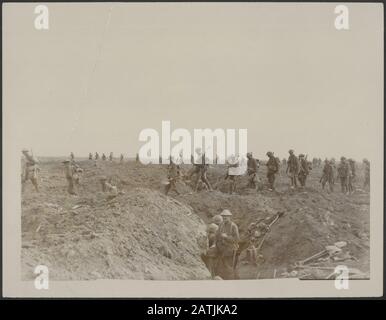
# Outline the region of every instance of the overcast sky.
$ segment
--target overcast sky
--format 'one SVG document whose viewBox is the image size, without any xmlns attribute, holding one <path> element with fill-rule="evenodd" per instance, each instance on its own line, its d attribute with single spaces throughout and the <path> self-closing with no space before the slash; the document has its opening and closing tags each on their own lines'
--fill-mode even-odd
<svg viewBox="0 0 386 320">
<path fill-rule="evenodd" d="M 33 149 L 36 155 L 53 156 L 67 155 L 72 151 L 80 157 L 92 152 L 134 155 L 142 144 L 138 141 L 139 132 L 145 128 L 161 129 L 161 120 L 170 120 L 172 128 L 248 128 L 248 149 L 261 159 L 269 149 L 281 157 L 287 157 L 289 147 L 313 157 L 337 157 L 344 155 L 360 160 L 365 156 L 371 159 L 383 130 L 383 17 L 381 4 L 348 4 L 350 29 L 339 31 L 334 28 L 335 4 L 224 4 L 156 4 L 77 4 L 49 4 L 49 30 L 41 31 L 34 29 L 34 4 L 4 4 L 3 9 L 3 83 L 4 139 L 15 141 L 15 149 L 25 147 Z"/>
</svg>

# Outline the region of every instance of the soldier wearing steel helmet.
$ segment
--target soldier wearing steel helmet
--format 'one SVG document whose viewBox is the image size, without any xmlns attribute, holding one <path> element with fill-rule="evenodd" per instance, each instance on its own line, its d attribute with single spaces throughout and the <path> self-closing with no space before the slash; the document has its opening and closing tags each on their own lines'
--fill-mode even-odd
<svg viewBox="0 0 386 320">
<path fill-rule="evenodd" d="M 219 214 L 218 214 L 212 217 L 212 223 L 213 223 L 219 226 L 223 221 L 223 217 Z"/>
<path fill-rule="evenodd" d="M 341 184 L 341 191 L 344 193 L 348 193 L 348 179 L 350 172 L 349 164 L 347 163 L 346 158 L 342 156 L 340 160 L 341 160 L 337 168 L 338 177 L 339 177 Z"/>
<path fill-rule="evenodd" d="M 32 154 L 31 155 L 27 149 L 23 149 L 22 152 L 25 158 L 25 162 L 23 171 L 22 182 L 22 190 L 24 190 L 26 182 L 30 180 L 33 185 L 34 186 L 36 191 L 39 192 L 38 179 L 38 173 L 40 169 L 39 169 L 38 165 L 38 161 Z"/>
<path fill-rule="evenodd" d="M 322 176 L 319 181 L 322 185 L 322 189 L 324 189 L 327 182 L 328 182 L 330 192 L 333 192 L 334 180 L 334 176 L 333 167 L 330 161 L 326 158 L 324 162 L 325 163 L 323 168 L 322 175 Z"/>
<path fill-rule="evenodd" d="M 269 159 L 266 164 L 267 168 L 267 177 L 269 186 L 269 190 L 272 191 L 275 189 L 274 184 L 275 180 L 275 176 L 277 173 L 279 169 L 278 164 L 275 157 L 274 156 L 273 152 L 269 151 L 265 154 L 267 155 Z"/>
<path fill-rule="evenodd" d="M 247 155 L 247 159 L 248 159 L 247 163 L 247 167 L 248 181 L 248 186 L 252 188 L 256 188 L 257 173 L 258 167 L 259 169 L 259 164 L 258 160 L 253 157 L 252 152 L 248 152 Z"/>
<path fill-rule="evenodd" d="M 229 210 L 226 209 L 222 211 L 221 216 L 223 217 L 223 221 L 220 225 L 216 233 L 216 239 L 215 243 L 217 250 L 217 264 L 216 275 L 220 276 L 223 279 L 236 279 L 235 266 L 235 262 L 238 245 L 240 239 L 239 235 L 239 231 L 237 225 L 231 220 L 232 214 Z"/>
<path fill-rule="evenodd" d="M 309 165 L 306 159 L 304 154 L 299 154 L 299 166 L 298 179 L 301 185 L 301 187 L 305 187 L 307 177 L 309 173 Z"/>
<path fill-rule="evenodd" d="M 296 188 L 297 186 L 297 178 L 299 171 L 299 162 L 297 157 L 295 156 L 294 151 L 295 150 L 290 149 L 289 152 L 289 159 L 288 157 L 286 172 L 290 179 L 290 185 L 291 189 Z"/>
<path fill-rule="evenodd" d="M 72 161 L 68 160 L 66 160 L 62 161 L 65 167 L 65 175 L 68 185 L 67 190 L 69 194 L 74 195 L 76 194 L 75 188 L 76 180 L 75 172 L 75 168 Z"/>
<path fill-rule="evenodd" d="M 165 187 L 165 192 L 166 196 L 170 191 L 175 191 L 178 195 L 180 194 L 177 189 L 176 184 L 181 175 L 181 170 L 179 165 L 177 165 L 172 157 L 170 157 L 170 162 L 167 168 L 168 173 L 167 174 L 168 182 Z"/>
</svg>

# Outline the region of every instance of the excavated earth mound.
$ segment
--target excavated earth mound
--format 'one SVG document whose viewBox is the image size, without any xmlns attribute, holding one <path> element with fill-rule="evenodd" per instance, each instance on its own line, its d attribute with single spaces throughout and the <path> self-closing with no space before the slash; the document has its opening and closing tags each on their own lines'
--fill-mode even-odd
<svg viewBox="0 0 386 320">
<path fill-rule="evenodd" d="M 52 280 L 123 279 L 151 279 L 164 280 L 205 279 L 209 278 L 209 273 L 200 258 L 201 249 L 199 243 L 205 233 L 205 226 L 199 217 L 183 204 L 156 191 L 143 188 L 136 188 L 111 199 L 106 198 L 106 194 L 99 192 L 83 197 L 71 197 L 64 193 L 49 197 L 34 197 L 23 201 L 22 223 L 23 229 L 22 254 L 23 279 L 32 279 L 34 267 L 40 264 L 48 266 Z"/>
<path fill-rule="evenodd" d="M 340 262 L 320 262 L 324 269 L 297 270 L 297 277 L 325 278 L 336 265 L 343 263 L 362 272 L 364 278 L 369 277 L 370 197 L 369 192 L 361 189 L 363 172 L 358 168 L 357 189 L 353 195 L 342 194 L 336 184 L 334 194 L 320 188 L 321 168 L 314 168 L 311 172 L 305 189 L 290 190 L 288 178 L 282 168 L 276 180 L 276 192 L 269 192 L 266 187 L 266 170 L 263 164 L 259 170 L 259 192 L 247 187 L 247 177 L 238 177 L 237 194 L 227 194 L 228 182 L 224 180 L 225 166 L 211 166 L 207 177 L 216 190 L 210 192 L 203 189 L 196 193 L 192 189 L 192 183 L 185 184 L 180 181 L 177 185 L 180 195 L 172 192 L 167 197 L 163 194 L 167 171 L 165 165 L 142 165 L 131 161 L 122 163 L 105 161 L 78 161 L 84 171 L 78 196 L 68 196 L 62 165 L 59 160 L 48 160 L 41 163 L 41 192 L 37 195 L 30 184 L 22 196 L 22 265 L 24 278 L 33 278 L 33 267 L 40 263 L 50 267 L 50 276 L 56 279 L 85 279 L 108 278 L 148 279 L 209 279 L 209 274 L 200 258 L 202 237 L 211 218 L 225 209 L 230 209 L 239 228 L 241 237 L 245 237 L 249 223 L 272 219 L 279 211 L 284 213 L 271 228 L 260 251 L 262 258 L 257 266 L 244 265 L 241 258 L 239 266 L 239 274 L 241 279 L 267 278 L 286 276 L 294 269 L 294 264 L 323 250 L 338 241 L 344 241 L 348 244 L 343 250 L 353 258 Z M 106 193 L 102 193 L 99 178 L 105 176 L 124 193 L 110 200 Z M 183 171 L 187 173 L 191 166 L 183 165 Z"/>
</svg>

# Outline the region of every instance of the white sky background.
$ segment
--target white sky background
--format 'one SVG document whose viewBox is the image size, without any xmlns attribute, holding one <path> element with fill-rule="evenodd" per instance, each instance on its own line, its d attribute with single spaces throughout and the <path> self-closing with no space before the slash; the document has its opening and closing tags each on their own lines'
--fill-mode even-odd
<svg viewBox="0 0 386 320">
<path fill-rule="evenodd" d="M 383 18 L 381 4 L 349 4 L 350 31 L 337 31 L 334 26 L 334 4 L 173 4 L 47 4 L 50 11 L 50 30 L 41 32 L 34 28 L 34 4 L 7 4 L 3 6 L 3 105 L 5 124 L 4 139 L 15 139 L 20 147 L 32 148 L 37 156 L 66 156 L 72 151 L 80 157 L 96 151 L 134 156 L 142 144 L 138 140 L 139 132 L 145 128 L 161 129 L 161 120 L 171 120 L 172 128 L 248 128 L 248 148 L 261 159 L 269 149 L 281 157 L 287 157 L 290 148 L 313 157 L 338 157 L 343 155 L 361 160 L 364 156 L 370 158 L 376 145 L 373 138 L 382 135 L 383 109 Z M 111 20 L 105 29 L 111 5 Z"/>
</svg>

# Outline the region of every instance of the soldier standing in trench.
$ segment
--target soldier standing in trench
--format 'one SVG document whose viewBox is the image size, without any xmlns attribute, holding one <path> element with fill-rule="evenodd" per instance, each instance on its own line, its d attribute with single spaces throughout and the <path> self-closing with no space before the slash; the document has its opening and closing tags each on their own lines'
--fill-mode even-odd
<svg viewBox="0 0 386 320">
<path fill-rule="evenodd" d="M 232 213 L 226 209 L 222 211 L 221 216 L 223 217 L 223 221 L 220 225 L 217 231 L 216 236 L 215 245 L 217 249 L 216 275 L 220 276 L 222 279 L 227 280 L 234 279 L 236 278 L 235 265 L 235 260 L 238 247 L 239 237 L 239 233 L 237 225 L 231 221 Z"/>
</svg>

